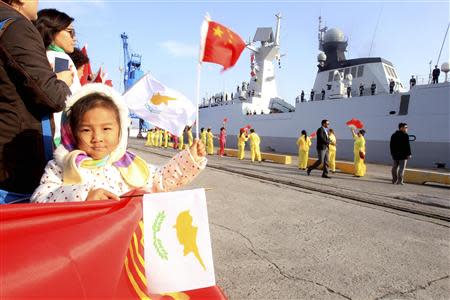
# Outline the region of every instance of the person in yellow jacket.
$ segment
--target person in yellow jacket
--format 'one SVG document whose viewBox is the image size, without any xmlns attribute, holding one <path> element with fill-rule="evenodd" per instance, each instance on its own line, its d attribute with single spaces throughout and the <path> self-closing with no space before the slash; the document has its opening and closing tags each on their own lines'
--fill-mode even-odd
<svg viewBox="0 0 450 300">
<path fill-rule="evenodd" d="M 189 147 L 191 147 L 193 143 L 193 139 L 192 128 L 190 127 L 187 128 L 188 143 Z"/>
<path fill-rule="evenodd" d="M 153 146 L 157 147 L 158 145 L 158 129 L 156 128 L 154 128 L 153 133 L 153 137 L 152 142 L 153 140 Z"/>
<path fill-rule="evenodd" d="M 238 158 L 239 160 L 243 160 L 245 156 L 245 145 L 248 140 L 247 132 L 245 130 L 241 130 L 238 139 Z"/>
<path fill-rule="evenodd" d="M 250 141 L 251 157 L 251 161 L 253 162 L 255 161 L 255 157 L 258 162 L 261 162 L 260 142 L 260 138 L 258 134 L 257 134 L 253 128 L 252 130 L 251 128 L 249 137 Z"/>
<path fill-rule="evenodd" d="M 328 162 L 330 171 L 333 173 L 335 173 L 336 158 L 336 137 L 333 129 L 329 128 L 328 132 L 329 142 L 329 158 Z"/>
<path fill-rule="evenodd" d="M 206 145 L 207 135 L 207 134 L 204 128 L 201 128 L 200 138 L 203 144 Z"/>
<path fill-rule="evenodd" d="M 168 146 L 169 136 L 169 132 L 166 130 L 164 130 L 164 148 L 167 148 Z"/>
<path fill-rule="evenodd" d="M 211 128 L 208 128 L 207 131 L 206 135 L 207 139 L 207 145 L 206 143 L 207 153 L 209 155 L 213 155 L 214 153 L 214 143 L 213 139 L 214 137 L 211 131 Z"/>
<path fill-rule="evenodd" d="M 163 141 L 164 131 L 161 129 L 159 129 L 159 137 L 158 146 L 161 147 L 163 146 Z"/>
<path fill-rule="evenodd" d="M 145 146 L 152 146 L 153 144 L 153 132 L 151 128 L 147 133 L 147 140 L 145 144 Z"/>
<path fill-rule="evenodd" d="M 355 171 L 354 176 L 356 177 L 360 177 L 364 176 L 366 172 L 365 157 L 366 153 L 365 144 L 365 140 L 364 136 L 365 134 L 365 130 L 363 129 L 359 130 L 357 134 L 353 128 L 351 129 L 354 141 L 354 163 Z"/>
<path fill-rule="evenodd" d="M 309 150 L 312 143 L 310 137 L 308 137 L 307 133 L 304 129 L 303 131 L 302 129 L 301 134 L 296 143 L 298 146 L 298 168 L 302 170 L 306 170 L 308 162 L 309 156 Z"/>
<path fill-rule="evenodd" d="M 184 132 L 179 136 L 178 141 L 178 148 L 179 150 L 183 150 L 184 148 Z"/>
</svg>

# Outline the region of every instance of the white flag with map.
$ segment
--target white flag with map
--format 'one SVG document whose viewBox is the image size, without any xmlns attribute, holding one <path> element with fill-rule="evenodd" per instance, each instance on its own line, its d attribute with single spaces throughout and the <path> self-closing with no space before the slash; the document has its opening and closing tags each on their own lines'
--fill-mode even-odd
<svg viewBox="0 0 450 300">
<path fill-rule="evenodd" d="M 163 193 L 147 194 L 143 197 L 143 205 L 145 253 L 145 268 L 148 288 L 151 293 L 163 293 L 184 291 L 208 287 L 215 285 L 215 277 L 209 228 L 205 193 L 204 189 L 189 190 Z"/>
<path fill-rule="evenodd" d="M 128 108 L 139 117 L 157 127 L 167 130 L 172 134 L 181 135 L 186 126 L 192 126 L 196 117 L 196 109 L 192 102 L 185 96 L 181 93 L 173 89 L 167 87 L 163 84 L 147 73 L 134 84 L 123 96 Z"/>
</svg>

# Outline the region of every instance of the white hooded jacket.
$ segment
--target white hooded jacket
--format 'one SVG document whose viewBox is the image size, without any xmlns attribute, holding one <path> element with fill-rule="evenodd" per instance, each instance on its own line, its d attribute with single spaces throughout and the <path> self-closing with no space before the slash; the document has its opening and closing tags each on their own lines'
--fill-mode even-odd
<svg viewBox="0 0 450 300">
<path fill-rule="evenodd" d="M 195 162 L 189 150 L 185 150 L 174 156 L 166 165 L 159 167 L 145 164 L 146 171 L 140 173 L 142 178 L 138 178 L 137 182 L 142 182 L 139 186 L 133 185 L 123 177 L 123 173 L 117 165 L 118 160 L 128 153 L 130 158 L 135 156 L 126 151 L 127 143 L 128 110 L 121 95 L 113 89 L 103 84 L 89 84 L 84 86 L 68 99 L 65 113 L 67 113 L 71 106 L 84 96 L 94 93 L 102 93 L 111 98 L 119 109 L 121 130 L 120 142 L 117 147 L 110 155 L 105 166 L 94 168 L 86 168 L 80 167 L 76 169 L 80 182 L 69 181 L 66 177 L 69 158 L 77 151 L 65 138 L 68 124 L 62 124 L 62 144 L 54 151 L 54 159 L 48 162 L 40 182 L 40 186 L 36 189 L 31 198 L 31 202 L 41 203 L 48 202 L 63 202 L 82 201 L 86 200 L 88 193 L 93 189 L 103 188 L 117 195 L 122 195 L 134 189 L 139 188 L 151 193 L 169 191 L 186 184 L 193 180 L 206 166 L 206 157 L 199 162 Z M 135 159 L 143 160 L 136 156 Z"/>
</svg>

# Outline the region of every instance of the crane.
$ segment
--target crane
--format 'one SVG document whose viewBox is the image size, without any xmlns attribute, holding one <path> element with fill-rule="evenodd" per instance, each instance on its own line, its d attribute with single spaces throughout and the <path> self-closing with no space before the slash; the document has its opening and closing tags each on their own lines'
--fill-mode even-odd
<svg viewBox="0 0 450 300">
<path fill-rule="evenodd" d="M 140 69 L 142 56 L 138 54 L 133 53 L 130 55 L 128 48 L 128 36 L 124 31 L 121 35 L 123 45 L 124 57 L 124 91 L 126 91 L 138 80 L 144 75 L 143 71 Z"/>
<path fill-rule="evenodd" d="M 124 54 L 124 67 L 123 65 L 124 75 L 123 79 L 124 85 L 124 93 L 136 82 L 144 75 L 144 72 L 140 69 L 142 56 L 138 54 L 132 53 L 131 56 L 128 47 L 128 36 L 125 32 L 121 34 Z M 130 117 L 135 119 L 139 119 L 139 130 L 137 136 L 138 138 L 142 138 L 142 130 L 150 127 L 145 124 L 145 121 L 137 116 L 131 112 Z"/>
</svg>

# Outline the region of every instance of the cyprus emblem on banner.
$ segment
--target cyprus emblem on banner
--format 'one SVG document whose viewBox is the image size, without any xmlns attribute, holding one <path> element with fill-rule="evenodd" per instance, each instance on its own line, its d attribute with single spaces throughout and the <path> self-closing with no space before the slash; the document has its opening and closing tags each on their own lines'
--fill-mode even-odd
<svg viewBox="0 0 450 300">
<path fill-rule="evenodd" d="M 215 285 L 215 277 L 208 219 L 205 193 L 204 189 L 191 190 L 163 193 L 148 194 L 143 197 L 143 207 L 145 248 L 145 265 L 147 284 L 151 293 L 163 293 L 183 291 L 208 287 Z"/>
<path fill-rule="evenodd" d="M 196 116 L 196 109 L 192 102 L 181 93 L 165 86 L 148 73 L 140 79 L 123 95 L 129 109 L 138 116 L 153 125 L 166 130 L 175 135 L 181 135 L 186 125 L 190 126 L 194 123 Z"/>
</svg>

